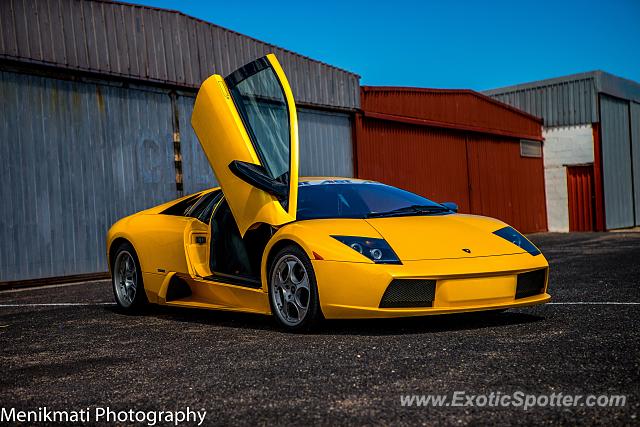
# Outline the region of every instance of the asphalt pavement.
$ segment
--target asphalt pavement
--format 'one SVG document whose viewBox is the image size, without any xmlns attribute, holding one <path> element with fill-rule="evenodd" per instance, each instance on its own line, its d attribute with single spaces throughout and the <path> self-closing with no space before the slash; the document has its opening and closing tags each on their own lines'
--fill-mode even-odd
<svg viewBox="0 0 640 427">
<path fill-rule="evenodd" d="M 177 410 L 187 407 L 207 410 L 205 424 L 351 425 L 480 424 L 568 424 L 637 425 L 640 400 L 640 233 L 578 233 L 574 234 L 541 234 L 530 236 L 551 263 L 550 290 L 554 304 L 490 314 L 485 313 L 392 320 L 354 321 L 327 321 L 314 333 L 298 335 L 280 331 L 270 317 L 210 311 L 152 307 L 140 315 L 125 315 L 115 308 L 108 281 L 0 292 L 0 407 L 30 410 L 44 406 L 64 411 L 105 405 L 118 410 Z M 626 395 L 626 404 L 621 407 L 566 407 L 478 406 L 410 407 L 401 405 L 402 395 L 452 395 L 457 391 L 469 396 L 523 393 L 527 395 Z"/>
</svg>

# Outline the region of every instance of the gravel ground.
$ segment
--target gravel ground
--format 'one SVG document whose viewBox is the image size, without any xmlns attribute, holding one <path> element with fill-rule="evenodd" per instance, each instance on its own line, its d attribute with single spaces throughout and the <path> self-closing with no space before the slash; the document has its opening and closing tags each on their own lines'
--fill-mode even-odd
<svg viewBox="0 0 640 427">
<path fill-rule="evenodd" d="M 572 424 L 637 424 L 640 401 L 640 304 L 614 304 L 640 301 L 640 233 L 533 234 L 532 240 L 541 247 L 551 265 L 550 291 L 556 304 L 506 311 L 499 314 L 473 314 L 379 321 L 329 321 L 313 334 L 297 335 L 281 332 L 269 317 L 219 312 L 153 307 L 137 317 L 123 314 L 115 309 L 109 283 L 98 282 L 79 285 L 0 292 L 0 406 L 33 409 L 44 406 L 60 410 L 74 410 L 105 405 L 117 410 L 152 410 L 207 409 L 206 424 L 456 424 Z M 627 395 L 624 407 L 538 407 L 526 410 L 521 407 L 408 407 L 401 405 L 401 395 L 421 394 L 451 395 L 458 390 L 470 395 L 523 392 L 529 394 Z M 592 302 L 608 304 L 557 304 Z M 35 305 L 75 303 L 79 305 Z"/>
</svg>

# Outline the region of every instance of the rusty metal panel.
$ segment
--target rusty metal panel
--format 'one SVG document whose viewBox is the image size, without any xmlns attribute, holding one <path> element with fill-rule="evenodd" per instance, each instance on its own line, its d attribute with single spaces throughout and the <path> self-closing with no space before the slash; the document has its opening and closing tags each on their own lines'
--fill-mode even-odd
<svg viewBox="0 0 640 427">
<path fill-rule="evenodd" d="M 7 164 L 1 169 L 0 210 L 0 281 L 19 280 L 107 271 L 105 237 L 107 230 L 117 219 L 176 197 L 173 157 L 171 100 L 166 92 L 53 79 L 1 71 L 0 76 L 0 109 L 5 126 L 0 126 L 0 153 Z"/>
<path fill-rule="evenodd" d="M 214 73 L 225 75 L 244 64 L 272 51 L 281 59 L 284 68 L 292 83 L 292 89 L 298 103 L 304 104 L 352 109 L 359 108 L 359 76 L 281 48 L 177 12 L 152 7 L 101 0 L 2 0 L 0 4 L 0 58 L 50 65 L 66 69 L 87 71 L 102 74 L 163 83 L 186 88 L 197 88 L 205 78 Z"/>
<path fill-rule="evenodd" d="M 522 157 L 518 140 L 482 135 L 468 135 L 467 140 L 468 159 L 467 164 L 469 172 L 471 212 L 500 219 L 526 233 L 543 231 L 547 231 L 547 221 L 544 182 L 543 158 Z"/>
<path fill-rule="evenodd" d="M 395 116 L 430 121 L 434 125 L 439 123 L 461 129 L 475 130 L 480 132 L 504 134 L 517 137 L 542 140 L 541 120 L 526 113 L 471 90 L 457 90 L 390 87 L 370 87 L 364 86 L 361 91 L 362 95 L 361 106 L 365 113 L 380 113 Z"/>
<path fill-rule="evenodd" d="M 592 164 L 590 165 L 568 166 L 567 171 L 568 204 L 569 220 L 569 231 L 594 231 L 595 227 L 595 206 L 594 201 L 595 197 L 594 188 L 594 169 Z"/>
<path fill-rule="evenodd" d="M 469 201 L 465 135 L 443 130 L 367 118 L 358 118 L 356 147 L 357 153 L 357 178 L 375 180 L 417 193 L 435 201 L 452 201 L 458 204 L 461 212 L 471 213 Z"/>
<path fill-rule="evenodd" d="M 607 229 L 613 229 L 631 227 L 635 225 L 634 214 L 633 178 L 631 152 L 631 141 L 629 115 L 629 102 L 604 95 L 600 95 L 602 164 L 605 207 L 605 217 Z"/>
</svg>

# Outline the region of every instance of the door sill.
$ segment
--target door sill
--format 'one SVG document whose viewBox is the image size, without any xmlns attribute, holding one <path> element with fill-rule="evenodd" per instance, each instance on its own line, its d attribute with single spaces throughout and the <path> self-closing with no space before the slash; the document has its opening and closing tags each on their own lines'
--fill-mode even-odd
<svg viewBox="0 0 640 427">
<path fill-rule="evenodd" d="M 249 288 L 255 289 L 259 289 L 263 286 L 260 280 L 247 277 L 227 274 L 221 273 L 214 273 L 211 275 L 203 278 L 203 280 L 216 282 L 234 285 Z"/>
</svg>

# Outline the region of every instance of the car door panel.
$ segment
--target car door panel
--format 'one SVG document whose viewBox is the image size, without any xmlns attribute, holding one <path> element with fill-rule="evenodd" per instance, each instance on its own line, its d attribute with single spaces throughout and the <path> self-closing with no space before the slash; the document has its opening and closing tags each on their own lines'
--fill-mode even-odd
<svg viewBox="0 0 640 427">
<path fill-rule="evenodd" d="M 274 55 L 270 54 L 247 65 L 233 73 L 225 79 L 218 75 L 210 76 L 202 85 L 197 96 L 191 120 L 195 132 L 218 181 L 225 195 L 242 236 L 256 224 L 263 223 L 278 226 L 295 220 L 297 203 L 298 167 L 298 146 L 297 119 L 294 100 L 284 72 Z M 270 190 L 270 185 L 280 190 Z"/>
</svg>

